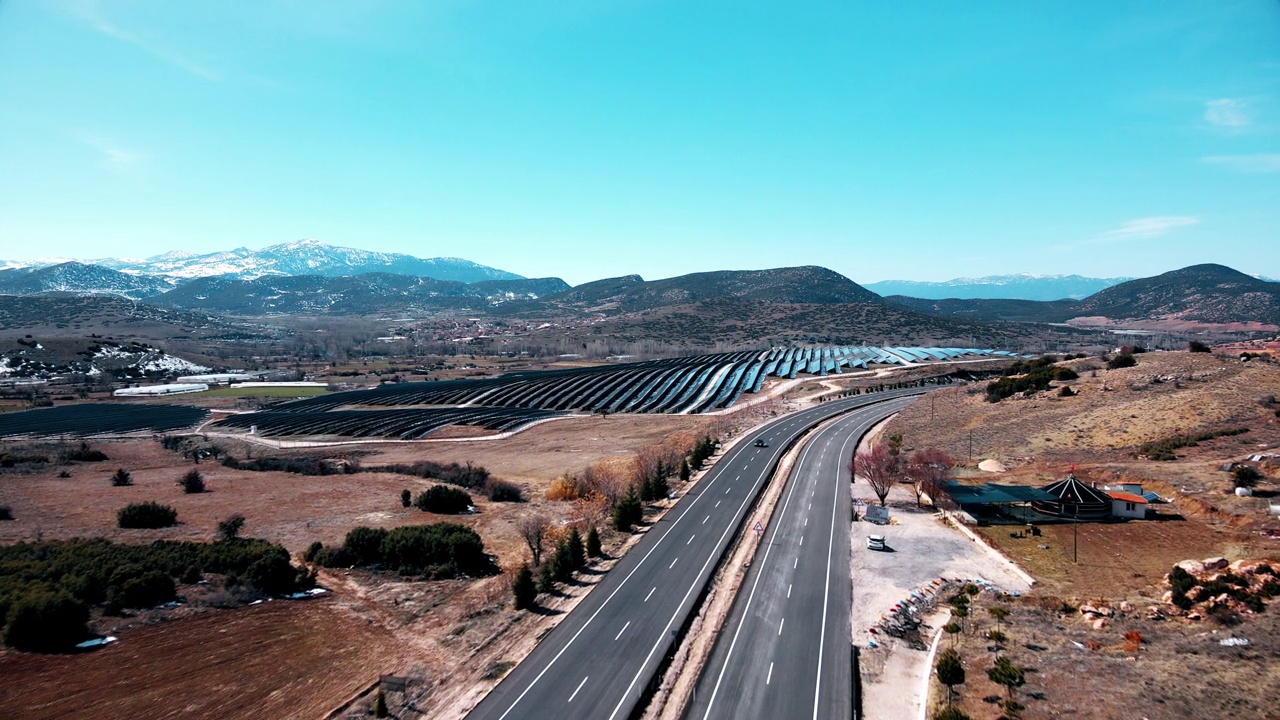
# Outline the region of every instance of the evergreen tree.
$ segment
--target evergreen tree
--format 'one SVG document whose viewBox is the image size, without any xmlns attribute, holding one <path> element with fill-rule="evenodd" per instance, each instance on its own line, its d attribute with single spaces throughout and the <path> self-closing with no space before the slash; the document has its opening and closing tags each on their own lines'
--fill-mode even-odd
<svg viewBox="0 0 1280 720">
<path fill-rule="evenodd" d="M 569 582 L 575 569 L 573 563 L 573 558 L 568 539 L 561 541 L 557 546 L 552 563 L 553 567 L 554 577 L 557 581 L 564 582 Z"/>
<path fill-rule="evenodd" d="M 390 716 L 383 689 L 379 686 L 376 696 L 374 707 L 374 716 L 380 718 L 385 718 Z"/>
<path fill-rule="evenodd" d="M 407 489 L 403 489 L 400 496 L 401 500 L 402 506 L 406 508 L 410 507 L 412 503 L 412 498 L 410 490 Z"/>
<path fill-rule="evenodd" d="M 682 458 L 679 468 L 679 474 L 678 472 L 679 479 L 683 482 L 687 482 L 691 476 L 691 471 L 688 460 L 687 458 Z"/>
<path fill-rule="evenodd" d="M 514 607 L 518 610 L 528 609 L 534 606 L 536 599 L 537 591 L 532 572 L 527 564 L 523 564 L 517 573 L 513 585 Z"/>
<path fill-rule="evenodd" d="M 952 702 L 954 686 L 964 684 L 966 677 L 961 657 L 955 649 L 949 648 L 941 653 L 935 667 L 938 680 L 947 687 L 947 695 L 948 705 Z"/>
<path fill-rule="evenodd" d="M 579 570 L 586 566 L 586 554 L 585 545 L 578 529 L 575 526 L 572 530 L 567 542 L 569 549 L 569 556 L 574 570 Z"/>
<path fill-rule="evenodd" d="M 987 671 L 988 678 L 994 683 L 1005 686 L 1011 701 L 1015 689 L 1025 684 L 1025 669 L 1016 665 L 1005 656 L 1001 656 L 996 659 L 994 666 Z"/>
<path fill-rule="evenodd" d="M 592 526 L 589 531 L 586 540 L 586 552 L 588 556 L 594 558 L 603 556 L 599 534 L 596 527 Z"/>
<path fill-rule="evenodd" d="M 542 563 L 540 567 L 538 583 L 538 591 L 542 593 L 552 593 L 555 589 L 555 575 L 552 562 Z"/>
</svg>

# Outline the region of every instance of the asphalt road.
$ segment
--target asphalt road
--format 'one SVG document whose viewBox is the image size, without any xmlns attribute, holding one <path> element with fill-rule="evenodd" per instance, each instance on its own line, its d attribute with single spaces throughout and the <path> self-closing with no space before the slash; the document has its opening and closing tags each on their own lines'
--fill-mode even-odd
<svg viewBox="0 0 1280 720">
<path fill-rule="evenodd" d="M 902 399 L 856 411 L 829 424 L 806 442 L 750 569 L 699 682 L 685 717 L 693 720 L 761 718 L 807 720 L 851 718 L 850 594 L 849 543 L 851 501 L 847 465 L 859 439 L 874 425 L 911 401 Z"/>
<path fill-rule="evenodd" d="M 509 720 L 540 718 L 610 720 L 630 717 L 669 650 L 755 497 L 771 475 L 787 446 L 810 428 L 838 414 L 905 395 L 920 394 L 921 389 L 906 389 L 858 396 L 830 402 L 781 418 L 755 431 L 720 458 L 706 476 L 657 523 L 645 529 L 645 535 L 596 586 L 468 716 L 474 720 Z M 765 439 L 768 448 L 753 447 L 756 438 Z"/>
</svg>

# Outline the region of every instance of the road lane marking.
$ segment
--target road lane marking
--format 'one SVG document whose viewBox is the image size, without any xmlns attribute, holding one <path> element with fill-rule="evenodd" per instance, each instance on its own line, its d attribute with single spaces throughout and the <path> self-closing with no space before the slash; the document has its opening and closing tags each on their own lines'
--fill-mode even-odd
<svg viewBox="0 0 1280 720">
<path fill-rule="evenodd" d="M 710 517 L 710 515 L 707 515 L 702 524 L 706 524 Z"/>
<path fill-rule="evenodd" d="M 571 703 L 578 693 L 582 688 L 589 677 L 589 676 L 583 678 L 583 679 L 570 697 L 568 701 Z"/>
<path fill-rule="evenodd" d="M 782 633 L 783 627 L 785 623 L 785 618 L 786 617 L 782 618 L 779 625 L 778 633 L 779 637 Z"/>
<path fill-rule="evenodd" d="M 672 569 L 678 560 L 679 558 L 677 557 L 671 564 L 668 569 Z"/>
<path fill-rule="evenodd" d="M 798 558 L 797 556 L 793 565 L 793 569 L 798 568 Z"/>
<path fill-rule="evenodd" d="M 628 621 L 619 632 L 614 639 L 615 643 L 622 635 L 629 626 L 631 621 Z"/>
<path fill-rule="evenodd" d="M 792 589 L 792 585 L 790 584 L 789 583 L 787 594 L 787 596 L 788 600 L 791 596 Z"/>
<path fill-rule="evenodd" d="M 689 545 L 696 536 L 696 534 L 694 535 L 692 535 L 686 543 L 686 545 Z"/>
<path fill-rule="evenodd" d="M 802 547 L 803 545 L 804 540 L 804 536 L 801 536 L 799 542 L 799 546 Z"/>
<path fill-rule="evenodd" d="M 647 602 L 649 598 L 653 595 L 656 590 L 656 586 L 650 590 L 650 591 L 646 596 L 643 602 Z"/>
<path fill-rule="evenodd" d="M 804 523 L 804 526 L 807 527 L 808 519 L 810 519 L 806 516 Z"/>
<path fill-rule="evenodd" d="M 773 663 L 771 662 L 768 672 L 766 680 L 766 685 L 769 685 L 771 683 L 771 679 L 773 667 Z"/>
<path fill-rule="evenodd" d="M 721 501 L 718 500 L 715 504 L 715 507 L 719 507 Z"/>
</svg>

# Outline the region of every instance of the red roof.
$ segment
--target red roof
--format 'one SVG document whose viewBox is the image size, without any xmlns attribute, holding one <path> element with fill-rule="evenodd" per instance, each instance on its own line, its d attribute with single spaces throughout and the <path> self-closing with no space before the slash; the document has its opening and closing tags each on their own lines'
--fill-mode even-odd
<svg viewBox="0 0 1280 720">
<path fill-rule="evenodd" d="M 1108 492 L 1108 494 L 1112 499 L 1127 502 L 1142 504 L 1147 504 L 1147 500 L 1140 496 L 1131 493 L 1117 491 L 1113 492 Z"/>
</svg>

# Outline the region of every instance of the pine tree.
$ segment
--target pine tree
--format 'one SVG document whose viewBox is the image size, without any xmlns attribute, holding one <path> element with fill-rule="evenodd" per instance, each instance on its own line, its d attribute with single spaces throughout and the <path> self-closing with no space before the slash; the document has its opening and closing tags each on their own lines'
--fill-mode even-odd
<svg viewBox="0 0 1280 720">
<path fill-rule="evenodd" d="M 554 576 L 557 581 L 564 582 L 569 582 L 575 569 L 573 565 L 573 558 L 569 543 L 567 539 L 562 541 L 558 544 L 552 561 Z"/>
<path fill-rule="evenodd" d="M 390 716 L 386 702 L 384 690 L 379 686 L 375 700 L 374 711 L 375 717 L 381 718 L 385 718 Z"/>
<path fill-rule="evenodd" d="M 589 530 L 586 540 L 586 552 L 588 556 L 594 558 L 603 556 L 599 534 L 596 527 L 592 526 Z"/>
<path fill-rule="evenodd" d="M 532 572 L 527 564 L 523 564 L 517 573 L 513 585 L 514 607 L 518 610 L 528 609 L 534 606 L 536 599 L 537 591 Z"/>
<path fill-rule="evenodd" d="M 569 556 L 574 570 L 579 570 L 586 566 L 586 552 L 583 540 L 576 526 L 572 530 L 567 542 L 569 550 Z"/>
<path fill-rule="evenodd" d="M 1005 656 L 1001 656 L 996 659 L 994 666 L 987 671 L 988 678 L 993 682 L 1006 687 L 1009 699 L 1012 700 L 1014 690 L 1025 684 L 1025 669 L 1016 665 Z"/>
<path fill-rule="evenodd" d="M 947 687 L 947 695 L 948 705 L 952 702 L 954 686 L 964 684 L 966 677 L 961 657 L 955 649 L 949 648 L 941 653 L 935 667 L 939 682 Z"/>
<path fill-rule="evenodd" d="M 688 460 L 687 458 L 682 458 L 679 468 L 678 478 L 683 482 L 687 482 L 691 476 L 691 471 Z"/>
<path fill-rule="evenodd" d="M 402 506 L 406 508 L 410 507 L 412 503 L 412 499 L 410 490 L 404 489 L 401 493 L 401 500 Z"/>
<path fill-rule="evenodd" d="M 553 562 L 542 563 L 540 567 L 537 591 L 543 593 L 551 593 L 555 591 L 555 578 Z"/>
</svg>

